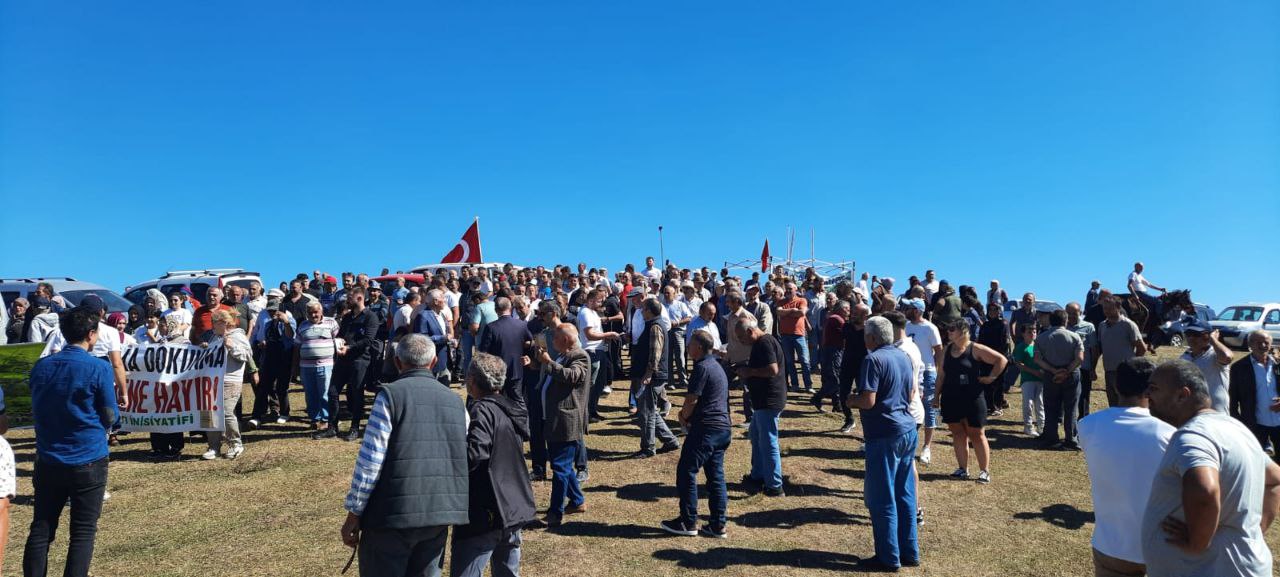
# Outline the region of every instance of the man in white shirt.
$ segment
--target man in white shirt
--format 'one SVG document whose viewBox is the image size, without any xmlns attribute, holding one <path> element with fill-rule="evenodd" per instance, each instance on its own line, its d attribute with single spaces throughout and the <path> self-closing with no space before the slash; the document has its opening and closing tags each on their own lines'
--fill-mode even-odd
<svg viewBox="0 0 1280 577">
<path fill-rule="evenodd" d="M 605 295 L 604 290 L 596 288 L 589 291 L 586 295 L 586 303 L 578 309 L 576 320 L 581 347 L 589 355 L 591 371 L 590 376 L 589 409 L 588 418 L 594 422 L 603 419 L 598 413 L 599 398 L 603 395 L 605 383 L 600 377 L 600 366 L 608 357 L 608 350 L 605 345 L 610 341 L 617 342 L 620 338 L 619 333 L 603 331 L 602 324 L 598 311 L 602 306 Z"/>
<path fill-rule="evenodd" d="M 1180 358 L 1196 365 L 1202 373 L 1209 388 L 1213 409 L 1227 414 L 1229 401 L 1229 367 L 1233 357 L 1232 351 L 1218 339 L 1217 331 L 1202 321 L 1194 320 L 1184 325 L 1184 332 L 1189 347 Z"/>
<path fill-rule="evenodd" d="M 929 464 L 931 460 L 931 442 L 938 419 L 938 410 L 932 406 L 936 388 L 937 366 L 940 362 L 943 349 L 938 328 L 922 316 L 927 304 L 921 299 L 908 299 L 905 303 L 908 322 L 905 329 L 906 336 L 912 340 L 918 348 L 924 367 L 921 383 L 921 391 L 924 408 L 924 436 L 919 458 L 922 464 Z"/>
<path fill-rule="evenodd" d="M 677 296 L 676 289 L 669 285 L 662 289 L 662 303 L 670 320 L 671 325 L 668 330 L 669 346 L 669 384 L 675 386 L 684 386 L 687 382 L 688 376 L 686 370 L 685 348 L 686 340 L 686 327 L 695 316 L 693 312 L 681 298 Z"/>
<path fill-rule="evenodd" d="M 1144 575 L 1145 569 L 1140 539 L 1142 516 L 1151 491 L 1151 484 L 1145 480 L 1153 478 L 1175 428 L 1151 416 L 1145 395 L 1149 378 L 1156 365 L 1144 356 L 1126 360 L 1117 369 L 1118 405 L 1090 415 L 1078 423 L 1078 437 L 1086 458 L 1096 520 L 1092 540 L 1095 575 Z"/>
<path fill-rule="evenodd" d="M 1154 477 L 1142 524 L 1142 553 L 1150 576 L 1233 576 L 1266 577 L 1272 575 L 1272 554 L 1263 536 L 1280 509 L 1280 468 L 1267 457 L 1250 431 L 1238 421 L 1212 407 L 1211 393 L 1200 370 L 1188 361 L 1177 360 L 1164 362 L 1152 374 L 1147 393 L 1152 415 L 1177 427 Z"/>
<path fill-rule="evenodd" d="M 409 327 L 415 310 L 417 309 L 422 300 L 421 295 L 417 292 L 412 292 L 406 291 L 400 306 L 396 308 L 393 318 L 392 329 L 393 334 L 402 327 Z"/>
<path fill-rule="evenodd" d="M 1134 266 L 1134 270 L 1129 274 L 1127 284 L 1129 291 L 1136 296 L 1154 313 L 1159 311 L 1159 306 L 1155 296 L 1149 293 L 1147 289 L 1154 289 L 1160 291 L 1162 294 L 1166 292 L 1165 288 L 1156 285 L 1143 277 L 1144 265 L 1140 262 L 1136 262 Z"/>
<path fill-rule="evenodd" d="M 655 266 L 655 258 L 649 255 L 646 259 L 646 267 L 641 273 L 651 282 L 655 282 L 660 283 L 662 278 L 662 271 Z"/>
<path fill-rule="evenodd" d="M 718 327 L 715 321 L 716 313 L 716 308 L 714 304 L 710 302 L 704 302 L 699 308 L 699 312 L 698 316 L 692 319 L 686 332 L 686 342 L 696 332 L 700 330 L 705 331 L 711 336 L 713 344 L 713 351 L 723 353 L 725 349 L 720 337 Z"/>
<path fill-rule="evenodd" d="M 1250 354 L 1234 362 L 1230 369 L 1229 402 L 1230 415 L 1239 420 L 1252 430 L 1265 451 L 1268 446 L 1274 454 L 1275 447 L 1280 447 L 1280 359 L 1272 349 L 1272 337 L 1266 331 L 1259 329 L 1249 334 L 1247 338 Z"/>
<path fill-rule="evenodd" d="M 934 270 L 927 270 L 922 285 L 926 293 L 925 298 L 926 303 L 931 303 L 934 295 L 939 291 L 940 285 L 940 281 L 936 278 L 936 274 Z"/>
</svg>

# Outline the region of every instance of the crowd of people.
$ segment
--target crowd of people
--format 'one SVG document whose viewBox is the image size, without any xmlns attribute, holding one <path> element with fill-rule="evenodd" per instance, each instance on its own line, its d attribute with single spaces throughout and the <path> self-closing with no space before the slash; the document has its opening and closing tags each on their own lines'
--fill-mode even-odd
<svg viewBox="0 0 1280 577">
<path fill-rule="evenodd" d="M 1250 355 L 1236 361 L 1209 325 L 1185 319 L 1189 348 L 1180 360 L 1154 365 L 1140 327 L 1126 316 L 1120 299 L 1094 281 L 1084 301 L 1044 315 L 1029 291 L 1006 320 L 1007 291 L 994 279 L 985 291 L 940 280 L 932 269 L 899 287 L 894 278 L 868 276 L 831 282 L 810 269 L 793 276 L 781 267 L 741 278 L 707 269 L 658 268 L 651 256 L 642 269 L 629 265 L 615 274 L 586 266 L 440 269 L 414 285 L 403 274 L 381 285 L 364 274 L 304 274 L 267 291 L 262 286 L 211 288 L 203 304 L 182 293 L 150 295 L 129 314 L 108 315 L 94 298 L 57 315 L 51 290 L 15 311 L 21 338 L 50 343 L 31 376 L 37 439 L 36 511 L 23 568 L 41 576 L 48 543 L 70 490 L 73 521 L 68 573 L 83 575 L 106 482 L 106 455 L 116 406 L 126 402 L 119 352 L 134 342 L 225 346 L 231 360 L 223 387 L 227 412 L 223 431 L 208 434 L 204 459 L 236 458 L 246 451 L 239 428 L 306 421 L 316 442 L 360 441 L 341 537 L 358 550 L 362 575 L 439 574 L 448 540 L 453 575 L 518 575 L 522 530 L 557 527 L 589 507 L 581 485 L 590 479 L 588 430 L 603 419 L 599 400 L 626 378 L 628 414 L 638 428 L 636 460 L 679 450 L 675 475 L 680 511 L 660 528 L 676 536 L 728 536 L 724 460 L 734 427 L 744 426 L 751 451 L 744 485 L 774 499 L 787 495 L 779 433 L 790 394 L 802 395 L 816 411 L 842 411 L 844 434 L 860 429 L 865 448 L 864 495 L 874 534 L 874 552 L 858 563 L 865 570 L 890 571 L 923 563 L 917 529 L 925 520 L 917 466 L 930 464 L 935 430 L 949 431 L 958 465 L 951 478 L 986 484 L 996 481 L 986 424 L 1009 408 L 1005 397 L 1017 386 L 1022 399 L 1023 432 L 1045 450 L 1085 451 L 1098 518 L 1093 551 L 1097 575 L 1270 575 L 1271 557 L 1262 536 L 1280 506 L 1280 470 L 1264 452 L 1280 446 L 1280 368 L 1266 332 L 1249 335 Z M 156 459 L 176 459 L 183 450 L 184 434 L 152 434 Z M 550 480 L 550 504 L 537 519 L 531 482 Z M 1127 287 L 1137 295 L 1163 289 L 1147 282 L 1138 263 Z M 699 526 L 697 473 L 704 474 L 710 516 Z M 1109 409 L 1089 415 L 1091 391 L 1102 380 Z M 304 410 L 294 412 L 288 393 L 291 382 L 302 383 Z M 247 415 L 238 402 L 242 384 L 254 388 Z M 678 409 L 669 392 L 685 389 Z M 71 475 L 86 466 L 102 475 Z"/>
</svg>

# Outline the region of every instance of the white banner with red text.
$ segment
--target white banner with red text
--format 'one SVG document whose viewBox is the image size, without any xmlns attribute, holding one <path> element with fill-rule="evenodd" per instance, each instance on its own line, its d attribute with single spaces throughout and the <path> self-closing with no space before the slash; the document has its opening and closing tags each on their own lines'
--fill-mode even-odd
<svg viewBox="0 0 1280 577">
<path fill-rule="evenodd" d="M 204 348 L 187 344 L 142 344 L 127 348 L 122 355 L 127 375 L 128 404 L 120 413 L 122 431 L 171 433 L 194 431 L 221 431 L 224 425 L 223 382 L 225 377 L 227 356 L 224 346 Z"/>
</svg>

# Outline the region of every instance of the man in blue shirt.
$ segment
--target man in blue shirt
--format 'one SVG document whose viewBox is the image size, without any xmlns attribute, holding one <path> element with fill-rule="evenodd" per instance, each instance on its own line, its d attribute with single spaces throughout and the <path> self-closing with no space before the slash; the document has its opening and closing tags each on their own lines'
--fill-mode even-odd
<svg viewBox="0 0 1280 577">
<path fill-rule="evenodd" d="M 661 522 L 662 529 L 676 535 L 693 536 L 699 533 L 714 538 L 725 538 L 727 494 L 723 468 L 724 455 L 731 441 L 731 430 L 728 402 L 728 378 L 712 353 L 714 343 L 710 331 L 697 331 L 691 335 L 689 350 L 695 362 L 679 418 L 682 427 L 688 432 L 677 467 L 677 488 L 680 499 L 680 516 L 675 519 Z M 710 522 L 699 530 L 696 525 L 697 513 L 697 474 L 700 469 L 705 470 L 710 509 Z"/>
<path fill-rule="evenodd" d="M 70 537 L 65 572 L 66 576 L 87 576 L 107 480 L 108 458 L 107 433 L 117 414 L 111 365 L 88 354 L 98 339 L 98 314 L 86 308 L 78 307 L 61 314 L 59 322 L 61 332 L 69 345 L 59 352 L 39 360 L 31 371 L 30 384 L 37 453 L 33 480 L 34 494 L 33 518 L 24 552 L 23 571 L 25 575 L 46 575 L 49 543 L 53 539 L 64 505 L 70 500 Z"/>
<path fill-rule="evenodd" d="M 893 327 L 888 319 L 878 316 L 866 320 L 864 341 L 869 353 L 862 364 L 856 393 L 848 398 L 847 405 L 860 410 L 864 428 L 866 470 L 864 484 L 864 498 L 872 520 L 875 556 L 858 561 L 859 568 L 869 571 L 897 571 L 900 566 L 918 566 L 920 562 L 916 518 L 914 459 L 917 442 L 915 423 L 909 411 L 910 397 L 914 375 L 910 358 L 901 350 L 893 346 Z"/>
</svg>

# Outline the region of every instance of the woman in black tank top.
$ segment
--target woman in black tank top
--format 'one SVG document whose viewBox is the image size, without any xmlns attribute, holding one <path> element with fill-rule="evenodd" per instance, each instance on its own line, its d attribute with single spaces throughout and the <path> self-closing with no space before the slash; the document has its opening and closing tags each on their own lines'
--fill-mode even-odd
<svg viewBox="0 0 1280 577">
<path fill-rule="evenodd" d="M 953 444 L 959 468 L 951 474 L 953 478 L 968 479 L 968 445 L 973 445 L 980 470 L 977 481 L 984 484 L 990 482 L 989 463 L 989 447 L 985 432 L 987 409 L 984 393 L 987 386 L 1002 372 L 1007 361 L 1004 356 L 984 345 L 971 342 L 968 322 L 962 318 L 946 327 L 951 342 L 944 352 L 944 362 L 939 369 L 937 391 L 934 403 L 940 405 L 942 419 L 947 425 L 953 437 Z M 993 366 L 988 376 L 980 376 L 983 363 Z"/>
</svg>

